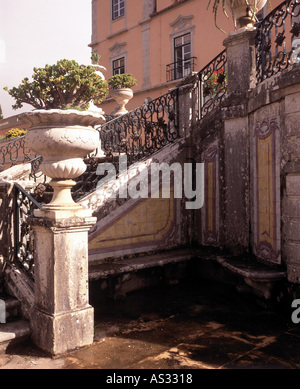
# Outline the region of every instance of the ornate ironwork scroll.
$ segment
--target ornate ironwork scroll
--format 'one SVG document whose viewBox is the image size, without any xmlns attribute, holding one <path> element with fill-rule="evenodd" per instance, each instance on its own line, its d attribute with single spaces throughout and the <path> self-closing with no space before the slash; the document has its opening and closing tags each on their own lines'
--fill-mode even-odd
<svg viewBox="0 0 300 389">
<path fill-rule="evenodd" d="M 300 0 L 286 0 L 277 7 L 270 13 L 266 17 L 257 27 L 256 46 L 256 58 L 257 80 L 258 83 L 287 68 L 295 63 L 300 62 Z"/>
<path fill-rule="evenodd" d="M 27 222 L 27 217 L 32 214 L 34 208 L 41 208 L 41 205 L 29 194 L 19 185 L 15 183 L 15 209 L 14 234 L 15 262 L 24 269 L 31 278 L 34 278 L 34 258 L 33 237 L 33 233 L 30 226 Z"/>
<path fill-rule="evenodd" d="M 200 118 L 204 117 L 208 113 L 214 109 L 215 107 L 220 105 L 227 91 L 227 53 L 225 49 L 198 73 L 199 83 L 199 106 Z"/>
<path fill-rule="evenodd" d="M 174 89 L 168 93 L 157 98 L 149 102 L 128 113 L 108 122 L 101 126 L 100 135 L 103 149 L 108 157 L 125 153 L 128 159 L 128 165 L 140 160 L 150 155 L 159 150 L 164 146 L 179 137 L 178 114 L 178 89 Z"/>
<path fill-rule="evenodd" d="M 14 139 L 13 140 L 3 144 L 0 148 L 0 172 L 19 163 L 23 163 L 30 160 L 33 156 L 26 144 L 25 137 L 26 136 L 22 136 Z"/>
</svg>

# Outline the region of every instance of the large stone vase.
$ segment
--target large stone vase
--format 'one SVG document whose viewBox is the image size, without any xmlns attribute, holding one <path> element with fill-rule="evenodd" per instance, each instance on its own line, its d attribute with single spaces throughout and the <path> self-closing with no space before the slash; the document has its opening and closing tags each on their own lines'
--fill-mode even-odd
<svg viewBox="0 0 300 389">
<path fill-rule="evenodd" d="M 128 88 L 120 88 L 116 89 L 112 89 L 111 94 L 112 98 L 116 101 L 118 105 L 113 114 L 119 116 L 117 115 L 122 115 L 127 113 L 128 111 L 125 107 L 129 100 L 133 97 L 133 93 L 132 89 Z"/>
<path fill-rule="evenodd" d="M 73 201 L 71 194 L 71 189 L 75 182 L 73 179 L 80 176 L 86 169 L 86 165 L 83 160 L 84 157 L 95 150 L 99 145 L 99 132 L 93 128 L 96 125 L 102 124 L 105 120 L 102 114 L 85 111 L 67 110 L 52 110 L 38 110 L 25 113 L 22 114 L 22 121 L 29 124 L 29 130 L 26 135 L 26 141 L 29 148 L 34 152 L 42 156 L 43 160 L 40 169 L 45 175 L 51 178 L 50 184 L 53 188 L 54 192 L 51 202 L 43 206 L 42 211 L 63 211 L 74 210 L 82 208 Z"/>
<path fill-rule="evenodd" d="M 245 27 L 252 27 L 256 21 L 254 15 L 258 12 L 264 7 L 268 0 L 248 0 L 248 6 L 245 0 L 235 0 L 232 5 L 232 0 L 226 0 L 226 8 L 232 12 L 236 27 L 238 29 Z"/>
</svg>

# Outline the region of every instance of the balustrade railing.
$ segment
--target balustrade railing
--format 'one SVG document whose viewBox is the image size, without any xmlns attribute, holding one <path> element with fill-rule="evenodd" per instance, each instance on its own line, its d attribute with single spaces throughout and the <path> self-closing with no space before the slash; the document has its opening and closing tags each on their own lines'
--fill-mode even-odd
<svg viewBox="0 0 300 389">
<path fill-rule="evenodd" d="M 225 49 L 217 56 L 198 73 L 198 90 L 199 94 L 198 98 L 199 104 L 199 115 L 201 119 L 208 113 L 212 111 L 215 107 L 220 105 L 227 91 L 227 56 L 226 49 Z"/>
<path fill-rule="evenodd" d="M 264 20 L 257 26 L 256 47 L 256 58 L 257 80 L 258 83 L 272 76 L 294 64 L 300 62 L 300 0 L 287 0 L 282 3 L 266 16 Z"/>
<path fill-rule="evenodd" d="M 150 155 L 156 151 L 160 150 L 166 144 L 172 142 L 179 137 L 178 114 L 178 90 L 176 89 L 124 115 L 109 121 L 101 126 L 100 133 L 103 147 L 107 156 L 101 159 L 113 161 L 115 157 L 121 153 L 127 153 L 128 159 L 128 165 Z M 34 197 L 28 193 L 19 185 L 15 184 L 14 230 L 15 262 L 34 280 L 34 257 L 33 234 L 32 230 L 27 221 L 28 216 L 32 214 L 34 209 L 43 207 L 40 203 L 36 201 Z M 73 197 L 75 201 L 96 188 L 98 182 L 102 177 L 97 175 L 96 169 L 99 162 L 97 155 L 90 155 L 85 160 L 88 166 L 87 172 L 80 178 L 75 187 Z M 41 162 L 41 157 L 37 157 L 32 162 L 32 170 L 31 174 L 36 175 L 39 171 L 39 166 Z M 22 137 L 22 145 L 24 140 Z"/>
<path fill-rule="evenodd" d="M 32 214 L 34 209 L 41 208 L 41 205 L 29 194 L 19 185 L 15 182 L 15 186 L 14 231 L 14 237 L 15 263 L 23 269 L 33 280 L 34 276 L 34 255 L 33 238 L 33 234 L 32 230 L 27 221 L 28 216 Z"/>
<path fill-rule="evenodd" d="M 196 65 L 196 57 L 192 57 L 166 65 L 166 78 L 167 82 L 180 79 L 186 77 L 192 73 L 190 72 L 193 72 Z"/>
<path fill-rule="evenodd" d="M 142 106 L 102 125 L 100 129 L 100 135 L 102 147 L 107 157 L 113 157 L 125 153 L 127 156 L 128 165 L 138 161 L 150 155 L 159 150 L 164 146 L 179 137 L 178 114 L 178 89 L 173 89 L 168 93 L 157 98 Z"/>
<path fill-rule="evenodd" d="M 26 144 L 25 137 L 26 136 L 22 136 L 14 139 L 8 142 L 3 143 L 2 146 L 0 143 L 0 172 L 8 168 L 31 160 L 34 156 Z"/>
</svg>

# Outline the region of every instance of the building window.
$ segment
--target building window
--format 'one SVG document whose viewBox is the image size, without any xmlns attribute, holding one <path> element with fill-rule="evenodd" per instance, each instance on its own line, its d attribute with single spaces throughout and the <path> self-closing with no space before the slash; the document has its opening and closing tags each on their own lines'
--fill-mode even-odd
<svg viewBox="0 0 300 389">
<path fill-rule="evenodd" d="M 118 59 L 117 59 L 112 62 L 112 65 L 113 75 L 122 74 L 126 73 L 125 72 L 125 58 L 123 57 Z"/>
<path fill-rule="evenodd" d="M 112 19 L 114 20 L 122 16 L 124 16 L 125 8 L 125 0 L 112 0 Z"/>
<path fill-rule="evenodd" d="M 177 68 L 179 77 L 176 78 L 179 78 L 184 77 L 190 73 L 190 69 L 191 47 L 191 34 L 189 33 L 182 36 L 178 37 L 174 39 L 174 61 L 177 65 Z"/>
<path fill-rule="evenodd" d="M 195 58 L 191 56 L 191 35 L 192 34 L 188 33 L 174 38 L 174 63 L 167 65 L 167 81 L 170 81 L 182 78 L 187 76 L 194 70 L 195 62 Z"/>
</svg>

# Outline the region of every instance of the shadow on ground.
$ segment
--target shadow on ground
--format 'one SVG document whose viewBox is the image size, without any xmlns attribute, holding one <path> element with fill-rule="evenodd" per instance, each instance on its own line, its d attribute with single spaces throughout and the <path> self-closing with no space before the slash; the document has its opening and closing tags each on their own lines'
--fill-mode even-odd
<svg viewBox="0 0 300 389">
<path fill-rule="evenodd" d="M 9 354 L 0 357 L 1 369 L 10 368 L 100 369 L 252 369 L 298 369 L 300 365 L 300 326 L 292 323 L 290 310 L 281 311 L 267 310 L 260 307 L 250 298 L 239 294 L 228 286 L 202 280 L 197 283 L 193 282 L 170 286 L 164 286 L 146 289 L 128 294 L 124 301 L 107 301 L 95 305 L 95 340 L 93 345 L 54 359 L 46 357 L 29 343 L 9 351 Z"/>
</svg>

